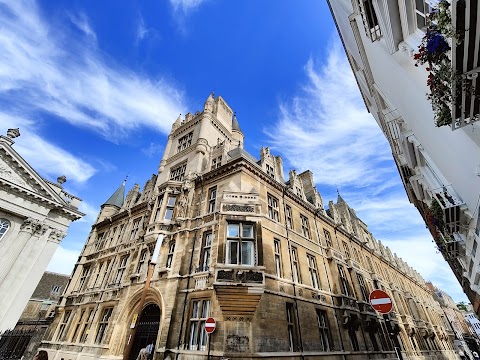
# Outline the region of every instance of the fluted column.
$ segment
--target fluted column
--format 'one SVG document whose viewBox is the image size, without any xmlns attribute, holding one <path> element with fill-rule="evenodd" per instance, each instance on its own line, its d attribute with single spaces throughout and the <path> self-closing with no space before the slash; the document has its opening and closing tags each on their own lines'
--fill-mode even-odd
<svg viewBox="0 0 480 360">
<path fill-rule="evenodd" d="M 8 249 L 6 253 L 2 256 L 2 260 L 0 263 L 0 284 L 2 284 L 6 276 L 21 253 L 28 241 L 36 230 L 38 226 L 41 226 L 39 221 L 35 219 L 28 218 L 22 224 L 18 235 L 11 244 Z"/>
</svg>

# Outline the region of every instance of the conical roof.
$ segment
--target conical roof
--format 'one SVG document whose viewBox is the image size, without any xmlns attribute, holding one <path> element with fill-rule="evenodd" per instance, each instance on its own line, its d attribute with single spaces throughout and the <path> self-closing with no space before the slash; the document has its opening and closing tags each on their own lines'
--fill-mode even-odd
<svg viewBox="0 0 480 360">
<path fill-rule="evenodd" d="M 236 115 L 236 113 L 234 113 L 232 120 L 232 130 L 236 130 L 242 132 L 239 125 Z"/>
<path fill-rule="evenodd" d="M 125 193 L 125 180 L 122 184 L 110 197 L 102 206 L 108 205 L 112 205 L 120 208 L 122 207 L 124 203 Z"/>
</svg>

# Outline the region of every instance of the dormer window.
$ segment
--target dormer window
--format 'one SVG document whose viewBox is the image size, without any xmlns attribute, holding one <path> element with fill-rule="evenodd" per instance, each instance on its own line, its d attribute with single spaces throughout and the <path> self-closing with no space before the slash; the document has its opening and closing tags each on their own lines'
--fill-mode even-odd
<svg viewBox="0 0 480 360">
<path fill-rule="evenodd" d="M 177 153 L 178 153 L 191 146 L 193 137 L 193 131 L 180 138 L 178 141 Z"/>
<path fill-rule="evenodd" d="M 267 173 L 271 178 L 275 178 L 274 171 L 274 167 L 268 164 L 266 164 L 266 167 Z"/>
<path fill-rule="evenodd" d="M 222 164 L 222 156 L 215 157 L 217 158 L 212 159 L 211 170 L 213 170 L 219 168 Z"/>
</svg>

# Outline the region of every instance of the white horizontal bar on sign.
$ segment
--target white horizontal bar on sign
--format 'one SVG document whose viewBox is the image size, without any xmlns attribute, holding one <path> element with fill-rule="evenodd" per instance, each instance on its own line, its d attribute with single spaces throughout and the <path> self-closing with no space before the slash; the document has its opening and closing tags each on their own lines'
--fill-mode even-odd
<svg viewBox="0 0 480 360">
<path fill-rule="evenodd" d="M 387 304 L 391 303 L 391 299 L 389 298 L 380 298 L 378 299 L 372 299 L 371 302 L 372 305 L 376 305 Z"/>
</svg>

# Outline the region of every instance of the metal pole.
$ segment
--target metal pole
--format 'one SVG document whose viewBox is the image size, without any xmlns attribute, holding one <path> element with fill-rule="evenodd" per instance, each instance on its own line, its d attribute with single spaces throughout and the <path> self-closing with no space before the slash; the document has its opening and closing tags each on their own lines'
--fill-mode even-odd
<svg viewBox="0 0 480 360">
<path fill-rule="evenodd" d="M 399 343 L 397 335 L 395 335 L 391 322 L 389 315 L 383 313 L 383 317 L 385 321 L 388 332 L 392 341 L 394 345 L 394 349 L 397 356 L 397 359 L 402 360 L 403 360 L 403 357 L 401 351 L 400 343 Z"/>
<path fill-rule="evenodd" d="M 208 345 L 207 360 L 210 360 L 210 350 L 211 348 L 210 343 L 210 339 L 213 333 L 214 332 L 208 334 Z"/>
</svg>

